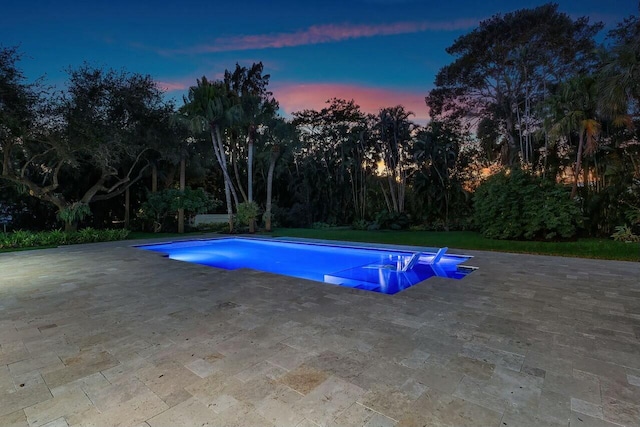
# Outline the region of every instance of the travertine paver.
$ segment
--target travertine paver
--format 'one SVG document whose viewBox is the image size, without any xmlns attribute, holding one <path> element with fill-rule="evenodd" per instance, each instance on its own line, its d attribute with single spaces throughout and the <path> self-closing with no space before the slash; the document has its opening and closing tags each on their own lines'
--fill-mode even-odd
<svg viewBox="0 0 640 427">
<path fill-rule="evenodd" d="M 61 417 L 48 423 L 42 426 L 45 427 L 68 427 L 69 425 L 64 417 Z"/>
<path fill-rule="evenodd" d="M 628 374 L 627 377 L 629 384 L 640 387 L 640 377 Z"/>
<path fill-rule="evenodd" d="M 157 427 L 189 425 L 204 427 L 212 426 L 216 425 L 216 414 L 196 399 L 192 397 L 148 420 L 148 424 L 152 427 Z"/>
<path fill-rule="evenodd" d="M 305 414 L 305 417 L 322 426 L 328 425 L 347 408 L 357 401 L 358 398 L 364 394 L 364 390 L 335 376 L 331 376 L 303 398 L 298 401 L 294 404 L 294 411 Z"/>
<path fill-rule="evenodd" d="M 409 408 L 411 404 L 415 399 L 399 390 L 393 387 L 377 386 L 364 394 L 357 402 L 362 405 L 388 417 L 396 420 L 400 419 Z"/>
<path fill-rule="evenodd" d="M 434 390 L 428 390 L 414 402 L 399 421 L 399 426 L 413 426 L 417 425 L 426 426 L 438 426 L 442 425 L 449 426 L 471 427 L 478 426 L 494 426 L 499 424 L 503 414 L 457 397 Z"/>
<path fill-rule="evenodd" d="M 276 426 L 294 426 L 303 421 L 304 416 L 292 409 L 290 405 L 282 401 L 276 397 L 271 398 L 266 398 L 256 406 L 257 413 L 272 423 Z"/>
<path fill-rule="evenodd" d="M 29 425 L 23 410 L 19 410 L 10 414 L 4 415 L 0 415 L 0 425 L 10 427 L 28 427 Z"/>
<path fill-rule="evenodd" d="M 204 378 L 210 375 L 215 372 L 215 368 L 208 361 L 201 359 L 197 359 L 188 363 L 184 366 L 195 374 L 202 378 Z"/>
<path fill-rule="evenodd" d="M 29 407 L 48 400 L 53 397 L 48 387 L 43 383 L 39 383 L 30 387 L 23 387 L 8 393 L 3 393 L 0 397 L 0 416 L 7 415 L 12 413 Z"/>
<path fill-rule="evenodd" d="M 72 390 L 66 393 L 62 393 L 57 395 L 52 398 L 29 407 L 25 408 L 25 413 L 30 426 L 39 427 L 53 423 L 59 423 L 59 419 L 65 416 L 69 416 L 83 412 L 90 408 L 92 404 L 86 394 L 81 390 Z"/>
<path fill-rule="evenodd" d="M 156 254 L 129 247 L 129 241 L 26 252 L 0 254 L 0 426 L 248 426 L 408 426 L 539 427 L 640 426 L 640 263 L 477 252 L 469 263 L 481 268 L 460 282 L 435 277 L 392 297 L 248 270 L 227 271 L 168 260 Z M 640 255 L 640 247 L 629 245 Z"/>
<path fill-rule="evenodd" d="M 331 427 L 354 426 L 364 426 L 373 417 L 378 413 L 358 403 L 354 403 L 340 414 L 339 416 L 334 419 L 330 425 Z"/>
</svg>

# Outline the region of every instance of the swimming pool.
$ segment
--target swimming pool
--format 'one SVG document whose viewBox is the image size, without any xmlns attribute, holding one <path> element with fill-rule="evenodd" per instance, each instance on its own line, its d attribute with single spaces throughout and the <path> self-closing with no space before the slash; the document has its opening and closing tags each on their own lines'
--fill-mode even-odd
<svg viewBox="0 0 640 427">
<path fill-rule="evenodd" d="M 465 256 L 445 254 L 446 248 L 439 250 L 411 251 L 377 248 L 284 240 L 248 238 L 219 238 L 206 240 L 194 240 L 136 246 L 141 249 L 164 253 L 172 259 L 232 270 L 240 268 L 247 268 L 387 294 L 394 294 L 434 276 L 461 279 L 470 272 L 472 268 L 459 266 L 470 256 Z"/>
</svg>

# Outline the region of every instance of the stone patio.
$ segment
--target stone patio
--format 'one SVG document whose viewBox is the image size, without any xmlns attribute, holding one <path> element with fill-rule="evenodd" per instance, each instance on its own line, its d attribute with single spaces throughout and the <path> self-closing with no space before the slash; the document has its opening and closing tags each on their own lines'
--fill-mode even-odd
<svg viewBox="0 0 640 427">
<path fill-rule="evenodd" d="M 389 296 L 247 270 L 227 271 L 168 260 L 155 253 L 130 248 L 132 241 L 0 254 L 0 426 L 318 426 L 573 426 L 640 426 L 640 263 L 450 250 L 476 256 L 468 264 L 481 268 L 461 281 L 435 277 L 396 295 Z"/>
</svg>

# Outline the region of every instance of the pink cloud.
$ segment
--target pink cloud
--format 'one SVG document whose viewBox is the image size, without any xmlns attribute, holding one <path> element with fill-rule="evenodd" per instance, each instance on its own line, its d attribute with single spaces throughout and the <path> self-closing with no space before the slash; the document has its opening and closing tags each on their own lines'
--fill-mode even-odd
<svg viewBox="0 0 640 427">
<path fill-rule="evenodd" d="M 275 85 L 272 89 L 275 97 L 279 102 L 281 109 L 287 114 L 306 109 L 319 110 L 327 106 L 326 101 L 332 98 L 339 98 L 349 100 L 353 99 L 361 108 L 363 112 L 375 114 L 382 108 L 403 105 L 408 111 L 412 111 L 415 115 L 410 118 L 419 124 L 425 124 L 429 121 L 428 110 L 424 100 L 427 90 L 404 91 L 356 85 L 325 83 L 318 83 L 300 84 L 292 83 L 290 84 Z"/>
<path fill-rule="evenodd" d="M 172 81 L 157 81 L 156 84 L 158 88 L 167 92 L 179 91 L 186 90 L 189 86 L 190 85 L 186 83 L 181 81 L 170 82 Z"/>
<path fill-rule="evenodd" d="M 400 22 L 388 24 L 370 25 L 330 24 L 312 26 L 306 29 L 295 32 L 232 36 L 215 38 L 212 43 L 182 50 L 165 51 L 162 53 L 205 53 L 235 51 L 253 49 L 278 48 L 335 42 L 343 40 L 378 36 L 414 33 L 428 31 L 451 31 L 467 29 L 478 25 L 480 19 L 468 18 L 445 22 L 418 21 L 414 22 Z"/>
</svg>

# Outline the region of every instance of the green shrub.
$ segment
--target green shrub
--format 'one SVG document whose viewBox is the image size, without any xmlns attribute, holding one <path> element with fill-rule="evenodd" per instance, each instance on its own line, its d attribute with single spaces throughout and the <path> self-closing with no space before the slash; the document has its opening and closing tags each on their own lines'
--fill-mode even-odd
<svg viewBox="0 0 640 427">
<path fill-rule="evenodd" d="M 615 233 L 613 233 L 611 237 L 616 241 L 627 242 L 640 242 L 640 236 L 634 234 L 632 228 L 627 225 L 623 225 L 615 227 Z"/>
<path fill-rule="evenodd" d="M 354 221 L 352 224 L 352 229 L 357 230 L 367 230 L 369 225 L 369 222 L 363 219 L 361 219 Z"/>
<path fill-rule="evenodd" d="M 629 207 L 625 213 L 625 218 L 628 223 L 620 226 L 615 227 L 615 233 L 611 237 L 618 241 L 633 242 L 640 242 L 640 207 L 627 203 Z"/>
<path fill-rule="evenodd" d="M 467 218 L 463 217 L 456 219 L 452 220 L 446 223 L 441 219 L 437 219 L 431 222 L 424 222 L 420 224 L 410 226 L 409 229 L 412 231 L 466 231 L 474 228 L 473 225 L 473 221 L 471 217 Z"/>
<path fill-rule="evenodd" d="M 53 246 L 64 245 L 68 243 L 68 239 L 69 233 L 59 230 L 55 230 L 46 232 L 39 232 L 40 240 L 38 246 Z"/>
<path fill-rule="evenodd" d="M 70 244 L 124 240 L 128 235 L 130 231 L 123 229 L 99 230 L 87 228 L 80 231 L 68 233 L 60 230 L 37 232 L 18 230 L 12 233 L 0 234 L 0 249 L 14 249 L 45 246 L 58 246 Z"/>
<path fill-rule="evenodd" d="M 312 225 L 312 229 L 326 229 L 331 227 L 331 225 L 327 223 L 323 222 L 314 222 Z"/>
<path fill-rule="evenodd" d="M 153 230 L 159 233 L 169 216 L 174 215 L 180 209 L 184 209 L 187 214 L 197 214 L 204 213 L 219 206 L 221 202 L 213 198 L 201 188 L 193 189 L 186 187 L 184 191 L 172 188 L 159 191 L 147 194 L 147 201 L 144 202 L 137 214 L 138 217 L 146 221 L 153 222 Z"/>
<path fill-rule="evenodd" d="M 407 229 L 410 224 L 410 220 L 407 214 L 403 212 L 389 212 L 388 210 L 384 210 L 376 213 L 375 217 L 375 221 L 367 228 L 370 230 L 385 229 L 398 230 Z"/>
<path fill-rule="evenodd" d="M 68 223 L 76 223 L 91 215 L 91 211 L 88 205 L 84 203 L 80 202 L 76 202 L 68 207 L 58 212 L 57 215 L 58 219 Z"/>
<path fill-rule="evenodd" d="M 99 241 L 100 235 L 99 231 L 94 229 L 90 227 L 88 227 L 81 230 L 79 230 L 75 236 L 79 241 L 84 242 L 95 242 Z"/>
<path fill-rule="evenodd" d="M 40 240 L 39 235 L 41 233 L 33 233 L 28 231 L 19 230 L 8 234 L 8 247 L 16 247 L 14 248 L 23 247 L 29 247 L 38 245 Z"/>
<path fill-rule="evenodd" d="M 250 221 L 254 220 L 258 217 L 259 213 L 259 205 L 255 202 L 245 202 L 238 204 L 236 217 L 237 221 L 240 225 L 249 225 Z"/>
<path fill-rule="evenodd" d="M 221 233 L 228 232 L 229 228 L 229 224 L 226 222 L 220 223 L 219 221 L 214 223 L 201 223 L 196 226 L 197 231 L 210 232 Z"/>
<path fill-rule="evenodd" d="M 447 226 L 443 219 L 437 219 L 432 222 L 428 223 L 424 223 L 410 226 L 409 229 L 411 231 L 448 231 Z"/>
<path fill-rule="evenodd" d="M 474 219 L 478 228 L 485 237 L 500 239 L 545 239 L 570 238 L 575 236 L 581 220 L 579 207 L 571 200 L 565 188 L 553 182 L 539 178 L 519 169 L 501 172 L 491 177 L 476 190 L 474 197 Z"/>
</svg>

